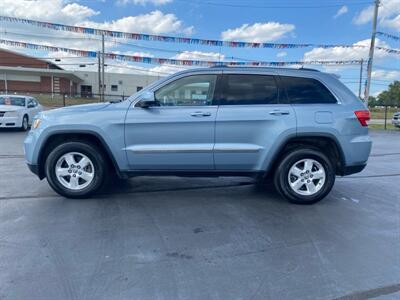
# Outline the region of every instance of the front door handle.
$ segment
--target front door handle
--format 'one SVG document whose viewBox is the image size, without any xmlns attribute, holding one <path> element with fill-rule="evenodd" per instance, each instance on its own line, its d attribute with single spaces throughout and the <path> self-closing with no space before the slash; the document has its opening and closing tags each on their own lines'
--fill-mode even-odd
<svg viewBox="0 0 400 300">
<path fill-rule="evenodd" d="M 190 116 L 197 117 L 206 117 L 211 116 L 211 112 L 194 112 L 190 114 L 192 115 Z"/>
<path fill-rule="evenodd" d="M 290 113 L 289 111 L 285 110 L 274 110 L 268 113 L 271 115 L 289 115 Z"/>
</svg>

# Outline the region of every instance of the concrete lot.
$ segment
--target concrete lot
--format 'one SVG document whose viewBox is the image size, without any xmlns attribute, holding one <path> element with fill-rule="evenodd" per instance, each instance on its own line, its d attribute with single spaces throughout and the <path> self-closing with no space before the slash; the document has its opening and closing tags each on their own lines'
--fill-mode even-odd
<svg viewBox="0 0 400 300">
<path fill-rule="evenodd" d="M 125 182 L 116 181 L 111 190 L 89 200 L 70 200 L 57 196 L 44 181 L 40 181 L 25 167 L 21 145 L 25 134 L 13 131 L 0 131 L 0 299 L 285 299 L 400 299 L 400 132 L 373 132 L 374 145 L 368 168 L 361 173 L 345 178 L 338 178 L 334 189 L 324 201 L 312 206 L 291 205 L 276 194 L 272 188 L 257 188 L 249 178 L 194 179 L 160 178 L 135 178 Z"/>
</svg>

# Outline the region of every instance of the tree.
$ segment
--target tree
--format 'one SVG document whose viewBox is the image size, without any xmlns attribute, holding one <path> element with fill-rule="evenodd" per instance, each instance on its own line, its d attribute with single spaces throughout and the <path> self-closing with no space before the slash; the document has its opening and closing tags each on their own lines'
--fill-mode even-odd
<svg viewBox="0 0 400 300">
<path fill-rule="evenodd" d="M 395 106 L 400 106 L 400 81 L 395 80 L 393 83 L 389 84 L 388 90 L 382 92 L 378 95 L 378 99 L 377 103 L 381 103 L 382 105 Z"/>
</svg>

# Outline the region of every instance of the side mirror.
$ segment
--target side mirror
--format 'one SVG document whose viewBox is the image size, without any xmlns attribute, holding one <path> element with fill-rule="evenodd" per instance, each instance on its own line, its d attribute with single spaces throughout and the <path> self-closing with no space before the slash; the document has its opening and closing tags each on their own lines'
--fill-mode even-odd
<svg viewBox="0 0 400 300">
<path fill-rule="evenodd" d="M 27 108 L 28 106 L 28 108 L 32 108 L 36 106 L 33 104 L 28 104 Z"/>
<path fill-rule="evenodd" d="M 148 108 L 154 106 L 158 106 L 158 103 L 156 99 L 155 98 L 154 92 L 152 92 L 148 91 L 143 94 L 140 99 L 136 106 L 139 107 L 144 108 Z"/>
</svg>

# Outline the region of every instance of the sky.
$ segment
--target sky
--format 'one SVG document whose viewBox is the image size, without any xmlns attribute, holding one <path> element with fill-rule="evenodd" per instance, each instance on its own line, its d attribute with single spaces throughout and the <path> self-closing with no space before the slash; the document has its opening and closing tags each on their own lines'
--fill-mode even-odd
<svg viewBox="0 0 400 300">
<path fill-rule="evenodd" d="M 372 27 L 373 1 L 362 0 L 210 0 L 0 0 L 0 15 L 120 31 L 159 34 L 190 37 L 255 42 L 333 44 L 355 44 L 369 46 Z M 112 52 L 135 55 L 185 59 L 225 60 L 280 61 L 321 60 L 348 60 L 368 58 L 368 48 L 339 48 L 265 49 L 234 48 L 190 45 L 174 43 L 150 42 L 115 39 L 106 39 L 106 52 Z M 96 51 L 100 49 L 100 41 L 79 34 L 59 31 L 0 21 L 0 38 L 41 44 Z M 376 95 L 387 88 L 388 84 L 394 80 L 400 80 L 400 55 L 376 50 L 374 64 L 371 94 Z M 382 0 L 379 10 L 378 31 L 400 36 L 400 0 Z M 96 70 L 95 61 L 87 58 L 70 58 L 67 53 L 36 51 L 6 46 L 8 49 L 39 57 L 60 58 L 59 64 L 65 69 Z M 107 72 L 141 73 L 155 75 L 163 75 L 181 70 L 182 67 L 167 65 L 156 65 L 134 64 L 125 62 L 107 61 Z M 360 74 L 360 66 L 306 66 L 339 75 L 341 80 L 357 94 Z M 378 46 L 400 50 L 400 42 L 380 37 L 376 40 Z M 78 67 L 85 62 L 87 67 Z M 365 80 L 366 72 L 364 67 L 363 76 Z"/>
</svg>

